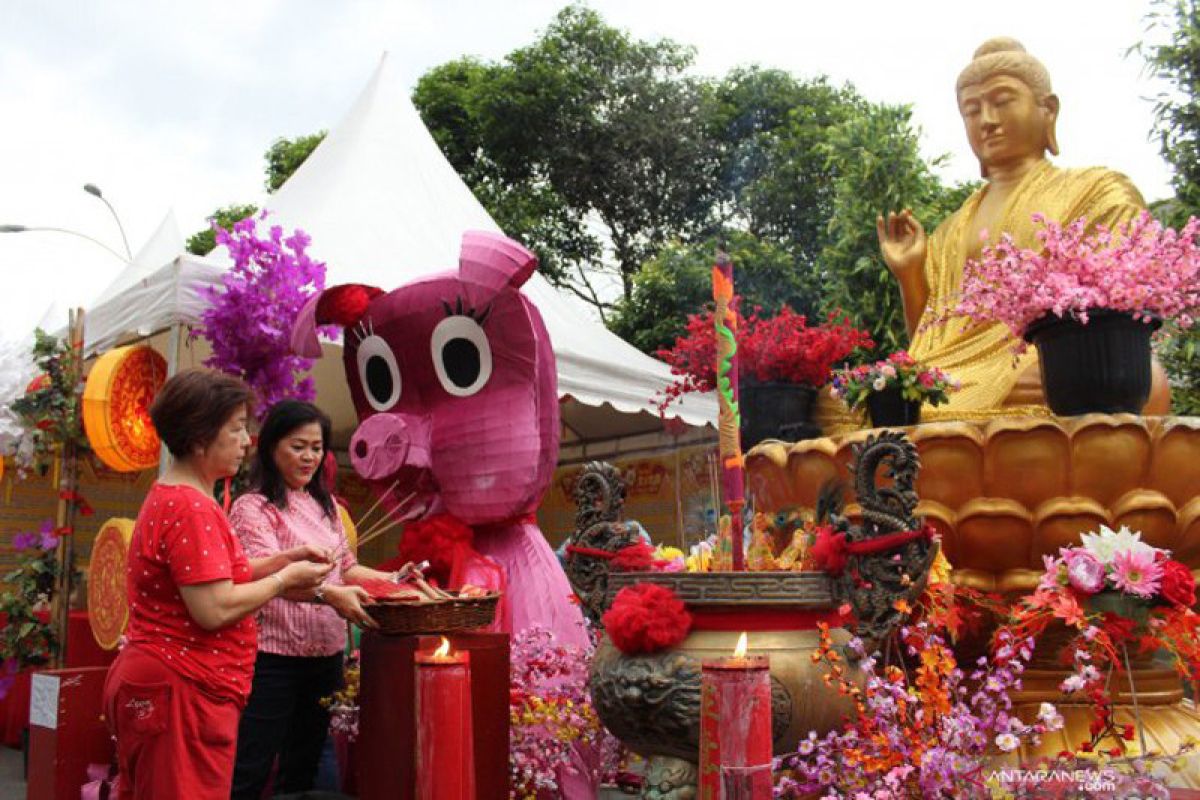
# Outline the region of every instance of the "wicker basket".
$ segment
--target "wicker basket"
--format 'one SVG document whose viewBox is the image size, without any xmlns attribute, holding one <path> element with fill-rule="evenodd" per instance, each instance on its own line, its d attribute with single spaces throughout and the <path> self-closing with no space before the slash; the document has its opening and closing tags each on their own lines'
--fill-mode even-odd
<svg viewBox="0 0 1200 800">
<path fill-rule="evenodd" d="M 468 630 L 485 627 L 493 623 L 500 593 L 493 593 L 479 597 L 450 599 L 417 603 L 382 600 L 363 607 L 379 626 L 379 632 L 388 635 L 434 634 Z"/>
</svg>

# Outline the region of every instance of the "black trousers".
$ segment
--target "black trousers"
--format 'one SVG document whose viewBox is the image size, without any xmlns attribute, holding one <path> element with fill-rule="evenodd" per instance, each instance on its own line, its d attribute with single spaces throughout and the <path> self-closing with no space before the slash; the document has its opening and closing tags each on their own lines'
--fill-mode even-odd
<svg viewBox="0 0 1200 800">
<path fill-rule="evenodd" d="M 258 652 L 251 693 L 240 721 L 231 798 L 235 800 L 260 800 L 277 756 L 280 764 L 273 790 L 278 794 L 300 792 L 312 789 L 329 726 L 329 712 L 318 702 L 342 686 L 342 654 L 318 657 L 288 656 Z"/>
</svg>

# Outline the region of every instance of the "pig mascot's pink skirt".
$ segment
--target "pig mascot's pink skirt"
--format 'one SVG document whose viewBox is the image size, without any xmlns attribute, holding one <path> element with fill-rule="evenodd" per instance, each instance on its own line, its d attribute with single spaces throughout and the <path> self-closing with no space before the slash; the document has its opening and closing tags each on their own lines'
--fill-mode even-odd
<svg viewBox="0 0 1200 800">
<path fill-rule="evenodd" d="M 473 543 L 477 551 L 497 562 L 504 568 L 511 621 L 511 632 L 519 632 L 536 625 L 551 631 L 557 644 L 585 648 L 589 646 L 588 636 L 582 612 L 572 601 L 573 593 L 562 567 L 539 528 L 533 524 L 524 522 L 509 526 L 479 530 Z M 598 785 L 593 777 L 598 766 L 598 754 L 583 746 L 575 750 L 572 766 L 561 769 L 559 779 L 565 800 L 591 800 L 597 796 Z"/>
</svg>

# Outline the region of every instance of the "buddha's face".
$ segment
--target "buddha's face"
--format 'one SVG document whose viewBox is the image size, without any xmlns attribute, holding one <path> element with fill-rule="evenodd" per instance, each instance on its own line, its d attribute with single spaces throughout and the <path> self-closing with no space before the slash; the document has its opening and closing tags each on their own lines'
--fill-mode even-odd
<svg viewBox="0 0 1200 800">
<path fill-rule="evenodd" d="M 1009 75 L 997 74 L 979 83 L 963 87 L 958 94 L 959 107 L 972 149 L 980 161 L 985 175 L 992 168 L 1013 164 L 1029 158 L 1042 158 L 1048 143 L 1048 135 L 1058 103 L 1052 95 L 1040 103 L 1030 87 L 1020 79 Z"/>
</svg>

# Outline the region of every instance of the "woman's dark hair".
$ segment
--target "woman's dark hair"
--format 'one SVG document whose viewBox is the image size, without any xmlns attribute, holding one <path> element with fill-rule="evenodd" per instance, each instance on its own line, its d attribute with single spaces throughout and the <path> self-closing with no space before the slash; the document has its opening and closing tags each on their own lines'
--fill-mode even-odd
<svg viewBox="0 0 1200 800">
<path fill-rule="evenodd" d="M 178 459 L 191 457 L 197 448 L 205 448 L 215 440 L 222 427 L 237 410 L 244 407 L 249 411 L 253 400 L 252 390 L 242 381 L 234 377 L 205 369 L 195 368 L 182 371 L 166 381 L 155 397 L 150 409 L 150 417 L 156 431 L 172 456 Z"/>
<path fill-rule="evenodd" d="M 274 505 L 281 510 L 286 508 L 288 488 L 274 460 L 274 452 L 279 443 L 299 428 L 314 422 L 320 425 L 324 455 L 330 453 L 331 427 L 330 418 L 313 404 L 294 400 L 283 400 L 271 407 L 262 423 L 258 436 L 257 450 L 250 477 L 250 484 L 254 491 L 260 492 Z M 305 489 L 320 505 L 329 519 L 334 520 L 336 511 L 335 504 L 323 481 L 326 461 L 323 457 Z"/>
</svg>

